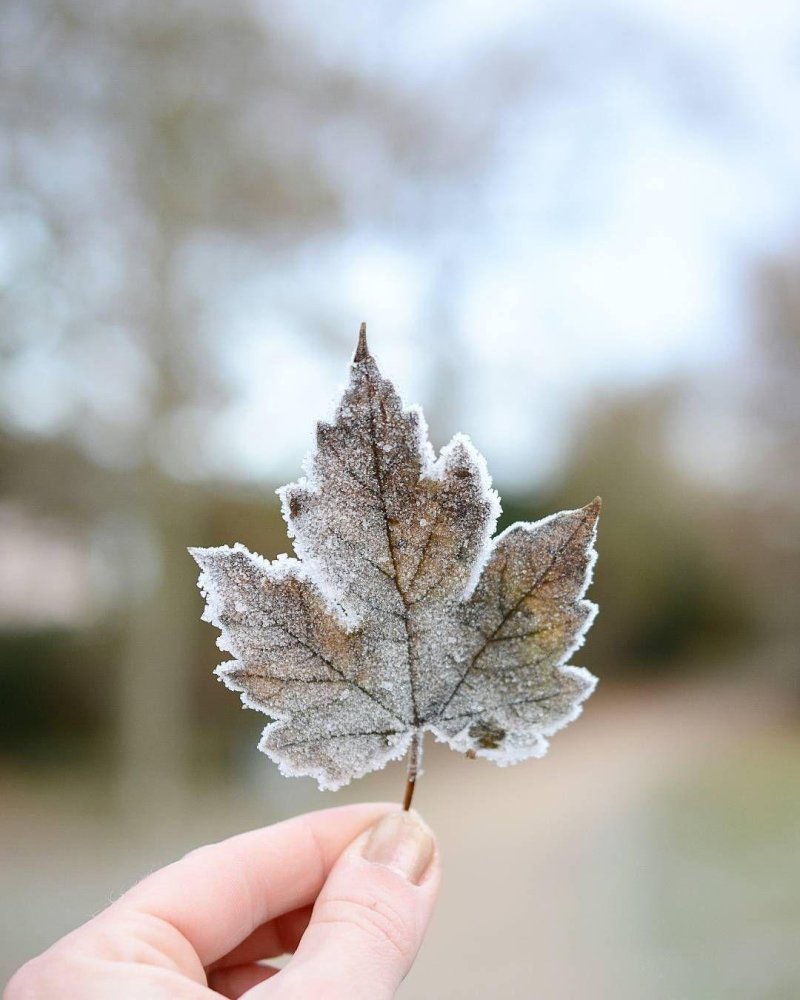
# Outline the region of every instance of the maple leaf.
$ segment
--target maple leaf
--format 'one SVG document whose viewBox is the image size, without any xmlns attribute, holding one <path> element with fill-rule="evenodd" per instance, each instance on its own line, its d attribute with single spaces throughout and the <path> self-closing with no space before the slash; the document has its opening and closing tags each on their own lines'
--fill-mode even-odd
<svg viewBox="0 0 800 1000">
<path fill-rule="evenodd" d="M 420 408 L 405 409 L 392 383 L 383 377 L 368 349 L 363 324 L 347 387 L 331 423 L 318 423 L 316 448 L 305 462 L 305 477 L 278 490 L 297 557 L 268 561 L 241 546 L 190 549 L 202 570 L 198 583 L 208 599 L 203 617 L 222 630 L 217 644 L 236 658 L 216 668 L 221 681 L 240 694 L 245 705 L 271 716 L 259 746 L 288 775 L 313 775 L 322 788 L 337 788 L 411 751 L 406 806 L 418 771 L 424 731 L 462 752 L 506 764 L 545 754 L 549 736 L 575 718 L 597 682 L 586 669 L 565 665 L 594 618 L 597 607 L 583 598 L 596 556 L 593 547 L 600 501 L 532 523 L 516 523 L 492 540 L 500 505 L 482 458 L 464 435 L 458 435 L 435 457 Z"/>
</svg>

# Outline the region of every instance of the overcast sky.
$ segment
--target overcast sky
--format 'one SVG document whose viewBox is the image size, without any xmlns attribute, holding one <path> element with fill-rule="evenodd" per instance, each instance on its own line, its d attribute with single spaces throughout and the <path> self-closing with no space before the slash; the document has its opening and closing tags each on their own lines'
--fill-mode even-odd
<svg viewBox="0 0 800 1000">
<path fill-rule="evenodd" d="M 367 79 L 388 79 L 447 116 L 470 113 L 459 100 L 498 53 L 529 54 L 541 82 L 509 101 L 497 118 L 491 162 L 469 205 L 456 201 L 429 227 L 378 228 L 359 225 L 363 185 L 353 182 L 351 235 L 311 245 L 286 271 L 257 280 L 250 313 L 241 311 L 242 346 L 234 366 L 245 388 L 244 402 L 232 413 L 224 431 L 237 442 L 233 463 L 282 475 L 293 470 L 321 404 L 343 379 L 347 358 L 310 360 L 306 344 L 269 315 L 272 288 L 297 282 L 314 289 L 335 323 L 352 335 L 360 318 L 368 318 L 375 351 L 412 399 L 427 401 L 426 366 L 414 361 L 432 336 L 431 294 L 451 258 L 457 289 L 448 318 L 462 340 L 459 370 L 465 389 L 452 416 L 484 449 L 497 476 L 529 483 L 557 462 L 560 436 L 587 390 L 633 384 L 736 357 L 746 323 L 743 278 L 761 255 L 778 251 L 796 234 L 800 200 L 800 5 L 782 0 L 736 3 L 675 0 L 533 3 L 527 0 L 438 0 L 428 3 L 359 5 L 358 15 L 346 4 L 294 3 L 282 11 L 288 29 L 310 37 L 328 59 L 356 64 Z M 269 449 L 247 432 L 254 422 L 272 426 L 281 413 L 280 433 Z M 280 383 L 268 393 L 252 374 L 279 364 Z"/>
<path fill-rule="evenodd" d="M 430 410 L 438 446 L 457 429 L 471 434 L 499 480 L 530 487 L 557 467 L 571 423 L 586 396 L 736 361 L 747 328 L 746 277 L 761 257 L 787 248 L 797 236 L 800 205 L 800 5 L 794 0 L 703 0 L 557 0 L 440 0 L 350 3 L 297 0 L 264 6 L 269 19 L 328 62 L 354 66 L 367 83 L 390 84 L 475 160 L 436 172 L 437 149 L 425 183 L 417 183 L 413 163 L 403 172 L 382 161 L 373 136 L 355 133 L 340 119 L 320 132 L 318 149 L 344 196 L 345 226 L 268 260 L 235 250 L 226 277 L 218 236 L 187 254 L 187 272 L 198 269 L 199 336 L 210 329 L 219 345 L 215 361 L 238 392 L 217 424 L 200 410 L 176 415 L 174 437 L 196 443 L 199 425 L 208 450 L 185 448 L 186 476 L 205 464 L 222 475 L 280 480 L 296 475 L 316 418 L 325 413 L 343 381 L 359 321 L 367 319 L 374 352 L 408 397 Z M 83 363 L 57 374 L 44 355 L 21 356 L 5 377 L 11 421 L 37 431 L 57 426 L 60 385 L 78 394 Z M 134 359 L 107 334 L 109 378 L 101 381 L 119 411 L 125 393 L 112 376 L 124 373 L 129 391 L 139 392 Z M 314 336 L 315 316 L 337 334 L 322 341 Z"/>
</svg>

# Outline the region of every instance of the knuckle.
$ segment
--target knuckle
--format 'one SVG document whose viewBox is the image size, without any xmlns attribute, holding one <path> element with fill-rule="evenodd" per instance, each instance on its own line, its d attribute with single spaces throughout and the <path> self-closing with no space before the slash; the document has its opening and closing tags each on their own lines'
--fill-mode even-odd
<svg viewBox="0 0 800 1000">
<path fill-rule="evenodd" d="M 54 986 L 51 961 L 45 956 L 40 956 L 29 961 L 19 968 L 8 983 L 2 1000 L 36 1000 L 36 998 L 48 995 L 49 986 Z"/>
<path fill-rule="evenodd" d="M 406 960 L 412 958 L 416 948 L 416 937 L 413 921 L 389 900 L 378 893 L 341 897 L 326 901 L 315 916 L 317 921 L 352 927 L 361 937 L 366 936 L 373 942 Z"/>
<path fill-rule="evenodd" d="M 180 861 L 176 861 L 166 867 L 173 868 L 182 862 L 186 862 L 204 864 L 215 846 L 212 844 L 202 844 L 202 845 L 192 848 L 181 857 Z"/>
</svg>

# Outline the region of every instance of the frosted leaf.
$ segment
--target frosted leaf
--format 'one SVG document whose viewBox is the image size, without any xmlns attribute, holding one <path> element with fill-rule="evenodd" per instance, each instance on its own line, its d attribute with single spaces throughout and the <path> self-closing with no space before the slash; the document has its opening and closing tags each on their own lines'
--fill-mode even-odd
<svg viewBox="0 0 800 1000">
<path fill-rule="evenodd" d="M 223 683 L 241 693 L 244 703 L 271 716 L 259 746 L 289 775 L 313 775 L 323 788 L 336 788 L 403 755 L 425 730 L 458 750 L 506 764 L 545 753 L 550 735 L 576 717 L 596 682 L 584 669 L 565 665 L 591 623 L 597 608 L 582 598 L 591 579 L 599 501 L 531 524 L 516 524 L 491 541 L 500 507 L 483 460 L 466 437 L 458 434 L 436 457 L 420 409 L 405 409 L 393 385 L 382 376 L 368 350 L 363 326 L 348 383 L 332 423 L 318 424 L 316 448 L 306 461 L 306 476 L 278 491 L 297 557 L 267 561 L 240 546 L 190 550 L 202 569 L 199 585 L 208 599 L 204 617 L 222 630 L 218 644 L 236 658 L 216 669 Z"/>
</svg>

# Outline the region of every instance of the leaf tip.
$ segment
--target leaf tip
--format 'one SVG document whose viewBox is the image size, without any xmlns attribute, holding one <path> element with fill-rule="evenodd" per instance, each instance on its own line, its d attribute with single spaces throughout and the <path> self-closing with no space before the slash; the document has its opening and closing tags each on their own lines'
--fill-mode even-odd
<svg viewBox="0 0 800 1000">
<path fill-rule="evenodd" d="M 205 554 L 205 549 L 201 547 L 189 546 L 191 547 L 187 547 L 187 551 L 197 564 L 203 567 L 203 558 Z"/>
<path fill-rule="evenodd" d="M 369 349 L 367 344 L 366 329 L 366 323 L 362 322 L 360 326 L 357 345 L 353 359 L 353 363 L 359 363 L 364 361 L 370 357 Z"/>
<path fill-rule="evenodd" d="M 588 504 L 581 508 L 588 518 L 595 520 L 599 517 L 602 507 L 602 501 L 601 497 L 597 496 Z"/>
</svg>

